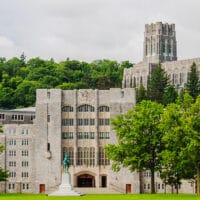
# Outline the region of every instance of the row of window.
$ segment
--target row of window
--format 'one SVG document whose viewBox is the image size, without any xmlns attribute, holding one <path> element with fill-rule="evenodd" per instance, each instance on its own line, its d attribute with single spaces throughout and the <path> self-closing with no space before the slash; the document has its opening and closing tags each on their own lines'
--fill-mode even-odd
<svg viewBox="0 0 200 200">
<path fill-rule="evenodd" d="M 158 190 L 159 189 L 164 189 L 165 187 L 166 186 L 162 183 L 163 184 L 158 183 L 156 185 Z M 145 190 L 148 189 L 148 191 L 151 187 L 152 186 L 148 183 L 149 184 L 144 184 L 144 188 Z"/>
<path fill-rule="evenodd" d="M 16 167 L 17 166 L 16 161 L 9 161 L 9 167 Z M 22 161 L 21 166 L 24 167 L 28 167 L 29 163 L 28 161 Z"/>
<path fill-rule="evenodd" d="M 11 120 L 16 121 L 23 121 L 24 119 L 24 115 L 21 115 L 17 114 L 19 115 L 16 114 L 11 116 Z"/>
<path fill-rule="evenodd" d="M 91 126 L 95 125 L 95 119 L 91 119 L 85 118 L 87 119 L 77 119 L 77 125 L 80 126 Z M 73 126 L 74 124 L 74 119 L 62 119 L 62 125 L 65 126 Z M 110 125 L 110 119 L 104 119 L 100 118 L 98 121 L 100 126 L 106 125 L 106 126 Z"/>
<path fill-rule="evenodd" d="M 10 139 L 8 142 L 9 145 L 11 146 L 15 146 L 17 143 L 15 139 Z M 29 142 L 28 139 L 24 139 L 21 141 L 21 145 L 28 145 Z"/>
<path fill-rule="evenodd" d="M 95 148 L 93 147 L 79 147 L 78 150 L 76 163 L 78 164 L 76 165 L 81 165 L 94 166 L 95 164 Z M 109 165 L 110 163 L 110 162 L 105 153 L 105 149 L 103 147 L 99 147 L 98 160 L 98 164 L 101 165 Z M 73 165 L 74 163 L 74 148 L 72 147 L 64 147 L 63 150 L 63 159 L 66 152 L 69 156 L 70 161 L 70 165 Z"/>
<path fill-rule="evenodd" d="M 80 139 L 94 139 L 95 138 L 94 133 L 95 132 L 78 132 L 77 134 L 77 138 Z"/>
<path fill-rule="evenodd" d="M 77 139 L 94 139 L 95 137 L 95 133 L 93 132 L 78 132 L 77 135 Z M 110 137 L 110 133 L 108 132 L 99 132 L 98 134 L 98 138 L 101 139 L 109 139 Z M 73 139 L 74 137 L 73 132 L 63 132 L 62 134 L 62 138 L 65 139 Z"/>
<path fill-rule="evenodd" d="M 22 129 L 21 132 L 22 135 L 28 135 L 29 134 L 29 130 L 27 129 Z M 16 129 L 9 129 L 8 133 L 11 135 L 15 135 L 16 133 Z"/>
<path fill-rule="evenodd" d="M 5 114 L 0 114 L 0 120 L 4 120 L 5 118 Z"/>
<path fill-rule="evenodd" d="M 144 173 L 144 177 L 151 177 L 151 172 L 149 171 L 145 171 Z M 159 177 L 160 177 L 160 173 L 158 172 L 156 172 L 156 176 Z"/>
<path fill-rule="evenodd" d="M 8 155 L 11 156 L 16 156 L 16 150 L 10 150 Z M 28 150 L 22 150 L 21 154 L 22 153 L 21 155 L 24 156 L 28 156 L 29 153 Z"/>
<path fill-rule="evenodd" d="M 87 105 L 82 105 L 77 108 L 77 112 L 94 112 L 95 110 L 94 106 L 89 105 L 85 104 Z M 64 106 L 63 108 L 62 106 L 62 111 L 65 112 L 73 112 L 74 110 L 75 109 L 71 106 Z M 107 106 L 100 106 L 98 109 L 99 112 L 109 112 L 109 107 Z"/>
<path fill-rule="evenodd" d="M 22 189 L 25 190 L 29 190 L 29 188 L 30 188 L 28 183 L 21 183 Z M 10 190 L 14 190 L 15 188 L 15 184 L 13 183 L 9 183 L 8 186 L 9 191 Z"/>
<path fill-rule="evenodd" d="M 21 175 L 22 178 L 28 178 L 29 177 L 29 173 L 27 172 L 22 172 Z M 17 174 L 15 173 L 17 172 L 10 172 L 9 175 L 10 178 L 15 178 Z"/>
</svg>

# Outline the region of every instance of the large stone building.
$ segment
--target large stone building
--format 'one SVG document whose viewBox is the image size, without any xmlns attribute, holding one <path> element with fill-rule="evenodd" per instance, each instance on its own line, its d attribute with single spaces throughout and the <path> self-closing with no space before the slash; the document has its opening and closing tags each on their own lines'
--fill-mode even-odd
<svg viewBox="0 0 200 200">
<path fill-rule="evenodd" d="M 3 134 L 0 134 L 0 142 L 5 146 L 5 150 L 0 156 L 0 164 L 4 169 L 9 170 L 10 174 L 8 181 L 4 182 L 0 182 L 0 192 L 15 193 L 49 193 L 56 189 L 61 182 L 62 164 L 63 157 L 65 152 L 69 154 L 71 164 L 69 170 L 72 177 L 72 184 L 79 192 L 86 193 L 146 193 L 150 192 L 151 175 L 149 171 L 131 173 L 128 169 L 122 169 L 117 173 L 112 171 L 110 162 L 107 158 L 103 147 L 110 143 L 117 143 L 117 139 L 115 133 L 110 126 L 110 120 L 118 114 L 126 113 L 131 107 L 135 105 L 135 87 L 142 83 L 146 86 L 148 77 L 151 73 L 152 69 L 160 62 L 170 76 L 172 83 L 180 87 L 187 81 L 187 74 L 193 61 L 200 67 L 200 59 L 194 59 L 182 61 L 177 61 L 175 30 L 175 25 L 162 24 L 161 22 L 145 26 L 144 57 L 143 62 L 136 64 L 133 68 L 125 69 L 124 72 L 123 85 L 124 89 L 96 90 L 87 89 L 83 90 L 38 89 L 36 97 L 36 104 L 35 108 L 30 108 L 10 110 L 0 110 L 0 121 L 3 125 Z M 173 192 L 171 186 L 166 187 L 160 178 L 160 174 L 155 172 L 156 193 Z M 195 185 L 192 180 L 184 180 L 179 192 L 190 193 L 195 193 Z"/>
<path fill-rule="evenodd" d="M 183 88 L 187 80 L 188 73 L 190 70 L 192 64 L 195 63 L 197 67 L 198 71 L 200 71 L 200 58 L 197 58 L 177 61 L 177 51 L 175 25 L 173 24 L 164 24 L 161 22 L 156 22 L 158 23 L 148 25 L 148 24 L 145 25 L 144 42 L 144 48 L 143 61 L 140 62 L 134 65 L 134 67 L 125 69 L 124 71 L 122 85 L 123 88 L 131 88 L 129 87 L 137 88 L 142 83 L 146 88 L 147 84 L 148 78 L 151 74 L 153 69 L 160 63 L 163 68 L 169 76 L 170 82 L 177 88 Z"/>
</svg>

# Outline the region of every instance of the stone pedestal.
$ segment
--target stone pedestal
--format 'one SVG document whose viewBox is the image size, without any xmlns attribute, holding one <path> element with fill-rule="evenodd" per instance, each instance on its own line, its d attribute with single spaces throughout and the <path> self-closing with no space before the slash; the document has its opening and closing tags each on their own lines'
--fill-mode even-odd
<svg viewBox="0 0 200 200">
<path fill-rule="evenodd" d="M 58 190 L 48 195 L 51 196 L 81 196 L 81 194 L 75 191 L 72 186 L 71 183 L 71 177 L 69 173 L 68 172 L 64 172 L 63 174 L 62 172 L 62 180 L 61 185 L 60 185 Z"/>
</svg>

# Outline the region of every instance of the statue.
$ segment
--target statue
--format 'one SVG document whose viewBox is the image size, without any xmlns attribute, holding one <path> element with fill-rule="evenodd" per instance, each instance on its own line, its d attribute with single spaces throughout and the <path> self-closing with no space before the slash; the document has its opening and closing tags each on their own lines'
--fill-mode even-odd
<svg viewBox="0 0 200 200">
<path fill-rule="evenodd" d="M 63 162 L 63 166 L 64 172 L 68 172 L 69 167 L 70 163 L 69 156 L 66 152 L 64 158 Z"/>
</svg>

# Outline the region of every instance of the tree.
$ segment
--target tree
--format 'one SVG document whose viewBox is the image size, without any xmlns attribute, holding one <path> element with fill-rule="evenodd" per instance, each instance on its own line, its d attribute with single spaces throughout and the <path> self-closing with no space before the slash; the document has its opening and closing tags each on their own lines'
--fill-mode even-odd
<svg viewBox="0 0 200 200">
<path fill-rule="evenodd" d="M 159 169 L 160 165 L 159 153 L 161 152 L 163 144 L 161 142 L 162 134 L 158 128 L 160 117 L 163 111 L 163 106 L 155 102 L 147 101 L 143 101 L 137 105 L 125 115 L 118 115 L 112 122 L 113 127 L 116 133 L 118 140 L 118 144 L 111 144 L 106 147 L 107 154 L 110 159 L 114 161 L 112 166 L 114 170 L 118 170 L 122 167 L 129 167 L 130 171 L 138 170 L 136 171 L 150 170 L 152 175 L 151 178 L 151 193 L 155 193 L 155 183 L 154 172 Z"/>
<path fill-rule="evenodd" d="M 170 104 L 164 109 L 159 126 L 160 130 L 163 134 L 162 140 L 165 147 L 161 153 L 161 158 L 162 158 L 161 162 L 162 164 L 161 177 L 165 183 L 171 185 L 173 190 L 174 185 L 178 194 L 178 188 L 181 183 L 181 179 L 187 179 L 194 178 L 194 172 L 192 163 L 188 160 L 187 155 L 185 148 L 187 145 L 186 134 L 185 129 L 184 114 L 190 107 L 193 100 L 188 94 L 185 94 L 183 100 L 179 101 L 180 99 L 175 103 Z"/>
<path fill-rule="evenodd" d="M 166 88 L 168 85 L 168 77 L 164 70 L 163 68 L 162 70 L 160 63 L 153 71 L 150 78 L 149 79 L 147 89 L 147 96 L 149 100 L 155 101 L 159 103 L 163 103 L 163 96 L 165 92 Z"/>
<path fill-rule="evenodd" d="M 174 86 L 172 85 L 168 85 L 165 90 L 164 92 L 162 101 L 164 105 L 166 105 L 170 103 L 175 103 L 176 99 L 177 99 L 178 93 L 176 91 Z"/>
<path fill-rule="evenodd" d="M 193 63 L 191 67 L 191 69 L 188 75 L 187 83 L 186 85 L 186 89 L 193 98 L 196 99 L 196 98 L 200 93 L 200 82 L 198 73 L 197 68 L 195 63 Z"/>
<path fill-rule="evenodd" d="M 6 181 L 9 175 L 8 171 L 3 170 L 0 165 L 0 181 Z M 4 149 L 2 145 L 0 143 L 0 152 L 1 154 Z M 3 131 L 1 123 L 0 126 L 0 133 L 4 132 Z"/>
</svg>

